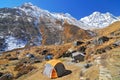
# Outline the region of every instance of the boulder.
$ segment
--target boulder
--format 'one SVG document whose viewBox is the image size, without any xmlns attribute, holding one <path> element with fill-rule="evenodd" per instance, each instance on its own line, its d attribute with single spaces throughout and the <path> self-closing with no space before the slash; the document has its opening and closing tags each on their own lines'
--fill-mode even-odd
<svg viewBox="0 0 120 80">
<path fill-rule="evenodd" d="M 15 78 L 18 78 L 25 74 L 29 73 L 30 72 L 34 69 L 37 69 L 33 66 L 31 65 L 27 65 L 21 64 L 19 65 L 18 65 L 13 69 L 16 71 L 18 71 L 17 76 L 16 74 Z"/>
<path fill-rule="evenodd" d="M 0 78 L 0 80 L 13 80 L 13 74 L 9 73 L 7 73 L 3 74 Z"/>
<path fill-rule="evenodd" d="M 78 46 L 84 43 L 85 42 L 79 41 L 74 41 L 73 45 L 76 46 Z"/>
</svg>

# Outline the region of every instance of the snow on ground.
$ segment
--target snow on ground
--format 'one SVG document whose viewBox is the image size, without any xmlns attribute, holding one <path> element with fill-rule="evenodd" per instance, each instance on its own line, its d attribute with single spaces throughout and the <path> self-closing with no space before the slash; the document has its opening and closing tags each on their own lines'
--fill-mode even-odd
<svg viewBox="0 0 120 80">
<path fill-rule="evenodd" d="M 14 38 L 16 37 L 11 36 L 7 36 L 5 39 L 5 44 L 6 42 L 7 46 L 5 50 L 6 51 L 12 50 L 12 49 L 25 47 L 26 42 L 19 39 Z"/>
</svg>

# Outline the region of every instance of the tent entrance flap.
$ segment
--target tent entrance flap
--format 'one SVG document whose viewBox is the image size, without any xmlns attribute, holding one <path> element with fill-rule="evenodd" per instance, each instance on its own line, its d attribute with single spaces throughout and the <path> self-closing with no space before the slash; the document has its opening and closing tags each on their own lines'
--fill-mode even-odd
<svg viewBox="0 0 120 80">
<path fill-rule="evenodd" d="M 52 70 L 51 78 L 57 78 L 58 77 L 55 69 Z"/>
<path fill-rule="evenodd" d="M 57 73 L 58 77 L 64 76 L 62 75 L 64 74 L 66 70 L 65 71 L 65 66 L 61 63 L 57 63 L 55 67 L 55 69 Z"/>
</svg>

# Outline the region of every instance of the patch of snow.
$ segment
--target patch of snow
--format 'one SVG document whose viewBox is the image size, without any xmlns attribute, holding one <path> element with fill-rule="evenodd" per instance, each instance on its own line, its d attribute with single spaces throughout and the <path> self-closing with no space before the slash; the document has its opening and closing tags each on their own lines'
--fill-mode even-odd
<svg viewBox="0 0 120 80">
<path fill-rule="evenodd" d="M 22 12 L 20 11 L 16 11 L 16 13 L 17 13 L 21 16 L 22 16 Z"/>
<path fill-rule="evenodd" d="M 5 37 L 1 35 L 0 34 L 0 38 L 3 39 Z"/>
<path fill-rule="evenodd" d="M 37 29 L 39 23 L 37 19 L 34 21 L 34 25 Z"/>
<path fill-rule="evenodd" d="M 63 14 L 57 13 L 51 14 L 53 17 L 59 20 L 64 22 L 65 21 L 66 21 L 70 24 L 80 27 L 80 25 L 79 21 L 74 18 L 69 14 L 67 13 Z"/>
<path fill-rule="evenodd" d="M 92 37 L 93 35 L 93 37 L 97 35 L 93 32 L 89 30 L 87 31 Z"/>
<path fill-rule="evenodd" d="M 14 38 L 16 37 L 11 36 L 7 36 L 5 39 L 5 44 L 6 42 L 7 46 L 5 50 L 6 51 L 13 50 L 13 49 L 25 47 L 26 42 L 19 39 Z"/>
<path fill-rule="evenodd" d="M 27 20 L 30 22 L 32 22 L 32 18 L 28 17 Z"/>
<path fill-rule="evenodd" d="M 0 13 L 0 18 L 4 18 L 12 14 L 10 13 Z"/>
<path fill-rule="evenodd" d="M 16 16 L 15 21 L 18 21 L 19 17 L 19 16 L 16 15 L 15 18 Z"/>
</svg>

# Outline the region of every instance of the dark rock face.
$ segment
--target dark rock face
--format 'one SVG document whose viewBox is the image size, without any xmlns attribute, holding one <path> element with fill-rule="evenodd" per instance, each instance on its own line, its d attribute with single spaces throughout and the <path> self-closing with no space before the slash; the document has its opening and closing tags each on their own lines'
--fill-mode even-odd
<svg viewBox="0 0 120 80">
<path fill-rule="evenodd" d="M 6 47 L 5 40 L 1 38 L 0 39 L 0 52 L 4 51 L 5 47 Z"/>
<path fill-rule="evenodd" d="M 25 12 L 19 9 L 9 8 L 1 8 L 0 11 L 0 51 L 5 51 L 5 49 L 8 45 L 8 43 L 6 41 L 8 37 L 11 37 L 17 39 L 15 40 L 20 40 L 22 42 L 24 42 L 25 46 L 29 46 L 32 45 L 30 46 L 36 45 L 40 45 L 41 39 L 41 34 L 40 36 L 38 29 L 34 26 L 37 24 L 33 23 L 37 20 L 33 17 L 28 15 L 27 16 Z M 20 44 L 19 41 L 18 42 L 13 42 L 13 44 Z"/>
<path fill-rule="evenodd" d="M 34 26 L 34 18 L 25 14 L 25 12 L 21 11 L 18 9 L 2 8 L 4 9 L 0 9 L 0 14 L 1 12 L 0 17 L 0 33 L 4 35 L 5 36 L 11 35 L 19 39 L 30 40 L 30 39 L 35 37 L 38 34 L 37 31 Z"/>
</svg>

